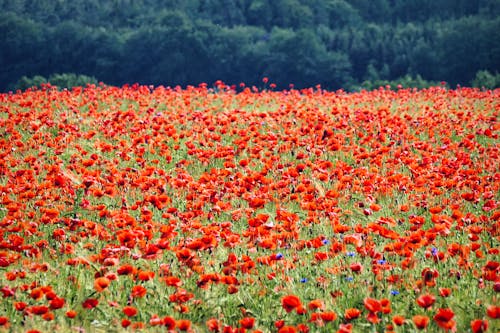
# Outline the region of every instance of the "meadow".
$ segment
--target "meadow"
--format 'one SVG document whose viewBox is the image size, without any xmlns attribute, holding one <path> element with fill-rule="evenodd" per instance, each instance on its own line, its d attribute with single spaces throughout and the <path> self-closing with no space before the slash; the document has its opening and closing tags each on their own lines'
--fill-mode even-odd
<svg viewBox="0 0 500 333">
<path fill-rule="evenodd" d="M 500 285 L 499 132 L 500 90 L 435 87 L 424 89 L 381 89 L 352 93 L 312 89 L 273 91 L 272 83 L 259 88 L 242 86 L 239 93 L 219 81 L 213 89 L 206 86 L 175 88 L 128 85 L 122 87 L 96 86 L 59 90 L 50 86 L 0 96 L 0 332 L 120 332 L 124 331 L 175 332 L 497 332 L 500 327 Z"/>
</svg>

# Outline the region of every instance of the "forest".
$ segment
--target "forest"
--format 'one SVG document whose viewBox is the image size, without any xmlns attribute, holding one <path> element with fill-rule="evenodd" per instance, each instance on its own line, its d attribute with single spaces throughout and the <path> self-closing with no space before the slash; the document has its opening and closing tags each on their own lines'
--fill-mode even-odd
<svg viewBox="0 0 500 333">
<path fill-rule="evenodd" d="M 310 87 L 320 84 L 323 88 L 356 90 L 370 83 L 402 80 L 425 83 L 446 81 L 449 86 L 470 85 L 480 75 L 498 78 L 500 67 L 500 0 L 204 0 L 0 0 L 0 92 L 18 88 L 21 81 L 32 77 L 44 78 L 59 73 L 78 74 L 111 85 L 134 83 L 166 86 L 212 84 L 217 80 L 236 85 L 241 84 L 263 86 L 262 77 L 268 77 L 279 89 Z"/>
</svg>

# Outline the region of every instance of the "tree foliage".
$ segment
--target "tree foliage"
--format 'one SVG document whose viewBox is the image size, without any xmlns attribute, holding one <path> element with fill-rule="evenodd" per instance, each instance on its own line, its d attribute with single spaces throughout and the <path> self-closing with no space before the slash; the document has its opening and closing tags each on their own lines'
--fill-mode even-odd
<svg viewBox="0 0 500 333">
<path fill-rule="evenodd" d="M 273 1 L 252 0 L 57 0 L 0 0 L 0 90 L 5 90 L 23 77 L 48 76 L 54 73 L 84 73 L 110 84 L 139 83 L 161 85 L 184 85 L 221 80 L 231 84 L 245 83 L 258 86 L 265 75 L 283 89 L 292 83 L 297 87 L 307 87 L 319 84 L 329 89 L 362 87 L 365 82 L 403 82 L 409 77 L 429 82 L 446 81 L 451 85 L 467 85 L 477 78 L 478 71 L 499 72 L 500 65 L 500 2 L 496 0 L 280 0 Z"/>
</svg>

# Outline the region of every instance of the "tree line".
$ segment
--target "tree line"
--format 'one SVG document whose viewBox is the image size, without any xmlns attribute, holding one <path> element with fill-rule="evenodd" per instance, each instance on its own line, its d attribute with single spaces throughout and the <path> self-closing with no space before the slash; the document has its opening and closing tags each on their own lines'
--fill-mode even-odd
<svg viewBox="0 0 500 333">
<path fill-rule="evenodd" d="M 268 77 L 280 88 L 287 88 L 291 84 L 298 88 L 319 85 L 331 89 L 354 89 L 378 82 L 392 82 L 400 79 L 420 83 L 445 81 L 452 85 L 469 85 L 486 76 L 493 83 L 500 68 L 500 0 L 205 0 L 0 0 L 0 91 L 11 89 L 22 80 L 31 77 L 45 78 L 58 73 L 78 73 L 115 85 L 134 83 L 161 85 L 196 85 L 202 82 L 212 83 L 219 79 L 229 84 L 260 85 L 263 77 Z"/>
</svg>

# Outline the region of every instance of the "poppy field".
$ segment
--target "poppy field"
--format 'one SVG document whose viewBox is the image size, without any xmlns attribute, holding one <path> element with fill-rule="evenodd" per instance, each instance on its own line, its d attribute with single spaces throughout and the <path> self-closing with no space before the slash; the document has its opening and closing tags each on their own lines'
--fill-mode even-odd
<svg viewBox="0 0 500 333">
<path fill-rule="evenodd" d="M 315 89 L 276 91 L 270 88 L 242 87 L 239 93 L 219 81 L 214 89 L 203 85 L 183 89 L 134 85 L 120 87 L 96 86 L 59 90 L 50 86 L 0 96 L 0 332 L 111 332 L 134 331 L 159 332 L 497 332 L 500 327 L 500 214 L 499 203 L 500 171 L 499 130 L 500 92 L 468 88 L 386 89 L 353 93 Z"/>
</svg>

